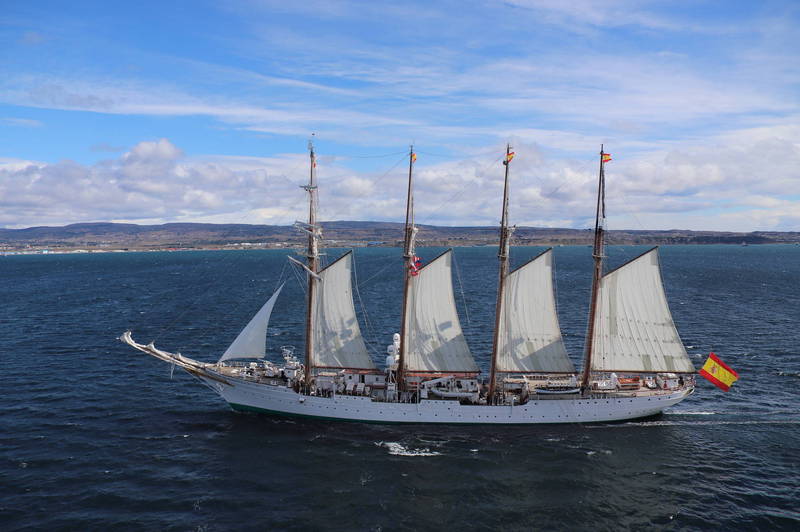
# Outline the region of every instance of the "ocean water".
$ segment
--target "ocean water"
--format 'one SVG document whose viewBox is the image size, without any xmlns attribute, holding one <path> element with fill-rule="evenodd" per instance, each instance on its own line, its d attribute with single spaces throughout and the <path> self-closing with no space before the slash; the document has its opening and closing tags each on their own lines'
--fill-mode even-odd
<svg viewBox="0 0 800 532">
<path fill-rule="evenodd" d="M 655 419 L 609 424 L 507 427 L 391 426 L 327 422 L 235 413 L 196 380 L 116 341 L 120 333 L 131 328 L 136 339 L 203 360 L 214 361 L 284 277 L 289 280 L 274 315 L 267 349 L 276 357 L 280 345 L 302 346 L 303 292 L 281 251 L 140 253 L 0 257 L 0 530 L 427 530 L 435 528 L 525 530 L 540 529 L 797 530 L 800 523 L 800 246 L 668 246 L 660 248 L 663 276 L 674 319 L 697 368 L 713 350 L 742 377 L 727 394 L 701 379 L 695 395 Z M 371 248 L 355 250 L 358 279 L 357 304 L 363 329 L 379 362 L 399 323 L 402 269 L 398 249 Z M 495 248 L 457 248 L 455 288 L 464 330 L 477 361 L 485 368 L 491 343 L 496 275 Z M 558 247 L 555 252 L 559 313 L 568 349 L 578 363 L 586 324 L 591 263 L 589 247 Z M 609 266 L 619 265 L 647 248 L 610 247 Z M 513 248 L 514 264 L 521 264 L 544 248 Z M 441 249 L 422 249 L 419 255 L 430 261 Z M 328 250 L 331 260 L 342 251 Z"/>
</svg>

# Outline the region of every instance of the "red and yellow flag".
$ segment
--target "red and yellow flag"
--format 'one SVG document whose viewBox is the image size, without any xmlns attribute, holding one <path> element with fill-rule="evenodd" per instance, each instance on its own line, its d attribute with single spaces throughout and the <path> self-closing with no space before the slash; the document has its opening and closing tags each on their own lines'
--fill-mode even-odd
<svg viewBox="0 0 800 532">
<path fill-rule="evenodd" d="M 733 384 L 739 377 L 736 371 L 727 365 L 712 352 L 709 356 L 702 369 L 699 370 L 699 374 L 724 391 L 728 391 Z"/>
<path fill-rule="evenodd" d="M 515 154 L 515 152 L 508 152 L 503 162 L 504 165 L 508 165 L 509 162 L 514 158 Z"/>
<path fill-rule="evenodd" d="M 612 159 L 611 154 L 605 153 L 603 153 L 602 156 L 602 162 L 605 163 L 612 161 Z"/>
<path fill-rule="evenodd" d="M 412 162 L 416 162 L 417 158 L 417 154 L 412 152 L 411 157 Z"/>
</svg>

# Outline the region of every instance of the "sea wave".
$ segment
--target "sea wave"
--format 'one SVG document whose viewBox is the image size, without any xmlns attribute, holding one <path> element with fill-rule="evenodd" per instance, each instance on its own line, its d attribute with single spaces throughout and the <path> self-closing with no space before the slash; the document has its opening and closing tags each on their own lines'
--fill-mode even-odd
<svg viewBox="0 0 800 532">
<path fill-rule="evenodd" d="M 604 429 L 634 427 L 649 427 L 672 426 L 710 426 L 733 425 L 800 425 L 800 419 L 787 419 L 783 420 L 726 420 L 704 421 L 678 421 L 664 420 L 633 422 L 628 422 L 619 424 L 595 425 L 588 426 L 585 428 L 600 428 Z"/>
<path fill-rule="evenodd" d="M 382 441 L 378 442 L 375 442 L 375 446 L 387 448 L 390 455 L 401 456 L 435 456 L 443 454 L 436 451 L 432 451 L 428 448 L 424 448 L 412 449 L 403 445 L 398 442 L 387 442 Z"/>
</svg>

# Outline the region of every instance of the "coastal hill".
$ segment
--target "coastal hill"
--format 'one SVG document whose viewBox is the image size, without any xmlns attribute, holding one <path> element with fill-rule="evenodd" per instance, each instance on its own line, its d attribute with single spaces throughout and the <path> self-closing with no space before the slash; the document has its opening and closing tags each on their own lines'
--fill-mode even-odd
<svg viewBox="0 0 800 532">
<path fill-rule="evenodd" d="M 34 227 L 22 229 L 0 229 L 0 250 L 9 251 L 31 249 L 131 249 L 211 248 L 252 247 L 281 247 L 302 245 L 305 237 L 292 226 L 233 224 L 171 223 L 160 225 L 146 225 L 111 223 L 82 223 L 58 227 Z M 616 230 L 608 232 L 608 244 L 705 244 L 722 243 L 735 244 L 800 243 L 800 232 L 726 232 L 677 230 Z M 403 224 L 386 222 L 335 221 L 321 223 L 327 245 L 358 246 L 370 245 L 396 246 L 401 244 Z M 491 226 L 465 227 L 451 227 L 420 225 L 418 239 L 420 245 L 496 245 L 499 228 Z M 532 227 L 517 227 L 512 240 L 517 245 L 580 245 L 591 244 L 594 231 L 587 229 L 567 229 Z"/>
</svg>

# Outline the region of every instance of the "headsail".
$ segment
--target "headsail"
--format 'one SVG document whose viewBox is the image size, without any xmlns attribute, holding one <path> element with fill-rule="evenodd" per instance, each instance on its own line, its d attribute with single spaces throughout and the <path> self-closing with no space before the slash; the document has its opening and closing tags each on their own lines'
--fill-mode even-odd
<svg viewBox="0 0 800 532">
<path fill-rule="evenodd" d="M 406 304 L 407 325 L 403 342 L 406 346 L 405 370 L 411 372 L 477 372 L 478 368 L 471 354 L 461 329 L 454 298 L 451 273 L 452 265 L 452 250 L 448 250 L 419 270 L 417 275 L 410 277 L 409 295 Z"/>
<path fill-rule="evenodd" d="M 234 341 L 227 349 L 219 360 L 221 362 L 231 359 L 240 358 L 264 358 L 266 353 L 266 334 L 271 313 L 278 297 L 285 283 L 282 283 L 276 291 L 256 314 L 240 333 Z"/>
<path fill-rule="evenodd" d="M 551 248 L 507 276 L 505 282 L 505 290 L 500 311 L 496 372 L 535 372 L 574 373 L 574 366 L 568 357 L 561 335 L 555 302 L 552 272 L 553 258 Z"/>
<path fill-rule="evenodd" d="M 349 368 L 356 369 L 376 369 L 366 348 L 356 316 L 352 294 L 352 280 L 353 258 L 351 250 L 322 270 L 318 272 L 319 280 L 310 280 L 318 285 L 314 300 L 313 317 L 314 328 L 313 335 L 313 367 Z"/>
<path fill-rule="evenodd" d="M 654 248 L 602 277 L 599 286 L 597 315 L 593 333 L 594 343 L 591 371 L 650 372 L 670 372 L 691 373 L 695 371 L 675 327 L 668 305 L 661 278 L 659 261 L 658 248 Z"/>
</svg>

